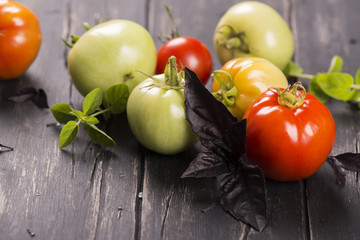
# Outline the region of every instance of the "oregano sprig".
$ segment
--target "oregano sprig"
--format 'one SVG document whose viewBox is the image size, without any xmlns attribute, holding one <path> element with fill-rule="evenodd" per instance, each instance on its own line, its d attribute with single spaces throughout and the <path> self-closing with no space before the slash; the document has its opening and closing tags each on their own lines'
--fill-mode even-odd
<svg viewBox="0 0 360 240">
<path fill-rule="evenodd" d="M 59 141 L 59 147 L 63 148 L 71 144 L 75 140 L 79 130 L 80 123 L 83 125 L 89 136 L 94 142 L 104 146 L 115 146 L 115 141 L 103 131 L 95 125 L 100 122 L 97 117 L 98 115 L 107 113 L 118 114 L 122 112 L 126 109 L 127 100 L 129 96 L 129 90 L 127 85 L 122 83 L 113 86 L 108 89 L 104 95 L 104 100 L 101 88 L 96 88 L 86 95 L 82 104 L 82 111 L 74 110 L 68 103 L 59 103 L 52 106 L 51 111 L 57 121 L 61 124 L 65 124 L 60 132 Z M 103 104 L 104 108 L 101 107 Z"/>
<path fill-rule="evenodd" d="M 321 102 L 325 103 L 331 98 L 341 100 L 347 102 L 356 102 L 360 108 L 360 69 L 356 72 L 355 78 L 349 74 L 342 72 L 343 60 L 340 56 L 334 56 L 331 61 L 328 71 L 322 73 L 320 72 L 315 75 L 308 74 L 304 74 L 302 68 L 294 63 L 290 62 L 287 67 L 284 71 L 286 76 L 310 79 L 309 88 L 309 92 L 318 98 Z"/>
</svg>

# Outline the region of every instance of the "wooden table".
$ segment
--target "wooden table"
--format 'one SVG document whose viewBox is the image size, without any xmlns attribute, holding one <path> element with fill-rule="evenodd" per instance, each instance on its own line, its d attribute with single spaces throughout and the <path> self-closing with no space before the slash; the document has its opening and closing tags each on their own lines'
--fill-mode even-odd
<svg viewBox="0 0 360 240">
<path fill-rule="evenodd" d="M 164 4 L 172 6 L 175 19 L 181 34 L 195 37 L 203 41 L 211 50 L 215 70 L 220 68 L 212 43 L 213 32 L 217 22 L 226 9 L 238 1 L 230 0 L 163 1 L 135 0 L 130 1 L 64 0 L 20 0 L 37 14 L 41 22 L 43 41 L 39 55 L 25 75 L 15 80 L 0 82 L 0 143 L 11 146 L 15 150 L 0 153 L 0 240 L 37 239 L 205 239 L 209 240 L 250 239 L 360 239 L 360 192 L 358 174 L 348 172 L 346 186 L 338 185 L 332 170 L 327 163 L 313 176 L 303 181 L 284 183 L 267 181 L 269 221 L 268 226 L 261 233 L 236 220 L 219 205 L 219 196 L 215 179 L 180 179 L 181 175 L 198 152 L 196 147 L 186 152 L 173 156 L 164 156 L 148 151 L 137 142 L 130 131 L 125 114 L 115 117 L 107 126 L 107 130 L 117 143 L 116 148 L 104 148 L 90 142 L 83 130 L 74 144 L 61 151 L 58 146 L 59 128 L 46 126 L 55 122 L 49 109 L 40 110 L 30 102 L 14 103 L 3 100 L 10 94 L 27 86 L 45 89 L 50 106 L 60 102 L 69 102 L 79 109 L 83 98 L 71 83 L 67 68 L 67 50 L 61 39 L 73 34 L 83 34 L 82 22 L 86 21 L 92 24 L 104 17 L 129 19 L 144 25 L 154 38 L 158 48 L 161 44 L 156 37 L 171 30 Z M 360 64 L 360 31 L 360 0 L 286 0 L 282 1 L 266 0 L 268 4 L 275 8 L 289 23 L 295 36 L 296 46 L 294 61 L 311 74 L 327 70 L 331 57 L 336 54 L 344 58 L 344 71 L 354 75 Z M 346 103 L 333 100 L 327 104 L 333 115 L 337 126 L 337 137 L 332 154 L 359 151 L 360 114 Z"/>
</svg>

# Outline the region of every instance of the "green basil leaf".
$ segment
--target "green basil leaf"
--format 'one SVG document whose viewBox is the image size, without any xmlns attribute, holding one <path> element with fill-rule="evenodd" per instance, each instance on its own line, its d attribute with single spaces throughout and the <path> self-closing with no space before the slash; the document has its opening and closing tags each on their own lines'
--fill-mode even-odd
<svg viewBox="0 0 360 240">
<path fill-rule="evenodd" d="M 88 134 L 89 136 L 94 142 L 104 146 L 114 146 L 116 145 L 114 140 L 104 132 L 98 128 L 94 125 L 93 124 L 89 124 L 87 130 L 88 130 Z"/>
<path fill-rule="evenodd" d="M 77 135 L 79 127 L 78 128 L 78 123 L 74 121 L 69 121 L 62 129 L 59 138 L 59 147 L 62 148 L 66 147 L 74 141 Z"/>
<path fill-rule="evenodd" d="M 100 123 L 99 122 L 99 120 L 95 117 L 87 116 L 89 117 L 85 117 L 84 120 L 84 122 L 89 125 L 96 124 Z"/>
<path fill-rule="evenodd" d="M 358 69 L 355 77 L 355 83 L 356 85 L 360 85 L 360 69 Z"/>
<path fill-rule="evenodd" d="M 84 114 L 87 115 L 94 113 L 100 106 L 102 102 L 102 91 L 99 89 L 101 88 L 97 88 L 93 90 L 85 96 L 82 107 Z"/>
<path fill-rule="evenodd" d="M 111 105 L 111 110 L 110 108 L 111 113 L 116 114 L 122 113 L 126 108 L 127 101 L 129 96 L 129 90 L 128 85 L 120 83 L 122 84 L 117 84 L 111 87 L 106 91 L 105 95 L 105 99 L 107 103 Z"/>
<path fill-rule="evenodd" d="M 71 114 L 72 114 L 78 118 L 78 119 L 83 120 L 84 120 L 86 116 L 85 115 L 83 112 L 77 110 L 73 110 L 72 112 L 71 110 Z"/>
<path fill-rule="evenodd" d="M 346 73 L 343 73 L 336 72 L 332 73 L 324 74 L 319 73 L 317 76 L 317 82 L 321 88 L 325 93 L 331 97 L 339 100 L 348 101 L 353 100 L 356 96 L 358 92 L 357 91 L 352 89 L 353 84 L 354 80 L 352 76 Z"/>
<path fill-rule="evenodd" d="M 51 107 L 51 111 L 56 120 L 60 123 L 65 124 L 69 121 L 74 120 L 76 120 L 76 117 L 69 112 L 73 111 L 73 110 L 69 104 L 65 103 L 60 103 L 56 104 Z"/>
<path fill-rule="evenodd" d="M 313 94 L 316 98 L 318 98 L 320 102 L 325 103 L 329 100 L 329 96 L 322 90 L 317 81 L 318 78 L 315 76 L 310 80 L 309 89 L 309 93 Z"/>
<path fill-rule="evenodd" d="M 290 61 L 287 65 L 283 71 L 283 72 L 287 78 L 291 76 L 295 76 L 303 73 L 303 69 L 298 65 L 292 61 Z"/>
<path fill-rule="evenodd" d="M 343 62 L 342 58 L 338 56 L 334 56 L 331 61 L 328 71 L 328 73 L 330 73 L 341 72 L 342 70 Z"/>
</svg>

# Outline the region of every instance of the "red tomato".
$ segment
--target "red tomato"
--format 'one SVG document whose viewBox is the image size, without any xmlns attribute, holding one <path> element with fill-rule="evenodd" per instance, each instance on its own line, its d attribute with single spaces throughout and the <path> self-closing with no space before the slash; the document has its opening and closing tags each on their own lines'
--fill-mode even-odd
<svg viewBox="0 0 360 240">
<path fill-rule="evenodd" d="M 320 168 L 327 158 L 331 151 L 335 140 L 336 132 L 335 124 L 332 116 L 327 107 L 311 94 L 305 92 L 299 91 L 296 89 L 279 92 L 271 88 L 263 94 L 249 107 L 244 116 L 247 120 L 247 132 L 246 153 L 249 160 L 259 166 L 264 172 L 265 176 L 271 179 L 279 181 L 294 181 L 304 179 L 312 175 Z M 297 99 L 299 106 L 293 104 L 293 99 Z M 289 106 L 284 106 L 283 104 L 290 101 Z"/>
<path fill-rule="evenodd" d="M 0 79 L 12 79 L 21 76 L 29 67 L 36 57 L 40 48 L 42 38 L 39 21 L 36 15 L 29 9 L 23 5 L 17 2 L 9 0 L 0 0 L 0 75 Z"/>
<path fill-rule="evenodd" d="M 196 73 L 201 81 L 205 84 L 208 80 L 211 74 L 212 68 L 212 60 L 211 55 L 208 49 L 205 44 L 198 40 L 194 38 L 190 37 L 176 37 L 166 42 L 159 50 L 157 54 L 157 59 L 156 74 L 160 74 L 163 73 L 168 60 L 171 56 L 175 56 L 177 60 L 178 70 L 180 71 L 182 67 L 181 64 L 185 67 L 187 67 Z"/>
</svg>

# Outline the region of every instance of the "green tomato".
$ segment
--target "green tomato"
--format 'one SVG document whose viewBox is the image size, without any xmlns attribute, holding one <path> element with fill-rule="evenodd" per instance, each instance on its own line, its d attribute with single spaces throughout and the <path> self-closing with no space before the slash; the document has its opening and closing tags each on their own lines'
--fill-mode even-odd
<svg viewBox="0 0 360 240">
<path fill-rule="evenodd" d="M 151 75 L 154 73 L 156 65 L 156 48 L 153 39 L 146 29 L 140 25 L 134 22 L 126 20 L 112 20 L 97 25 L 86 32 L 80 38 L 74 45 L 71 50 L 68 57 L 68 66 L 71 77 L 77 90 L 84 96 L 95 88 L 100 88 L 104 94 L 108 88 L 119 83 L 126 83 L 130 91 L 138 84 L 147 77 L 138 71 Z"/>
<path fill-rule="evenodd" d="M 272 8 L 264 3 L 253 1 L 249 1 L 236 4 L 229 8 L 219 21 L 215 30 L 214 37 L 214 44 L 217 55 L 222 65 L 233 58 L 246 57 L 260 57 L 268 60 L 282 70 L 286 67 L 294 53 L 294 42 L 292 34 L 287 24 L 279 14 Z"/>
<path fill-rule="evenodd" d="M 152 78 L 147 79 L 134 88 L 129 97 L 127 105 L 127 116 L 130 128 L 138 141 L 147 148 L 158 153 L 165 154 L 175 154 L 184 151 L 197 142 L 197 136 L 192 133 L 190 126 L 186 119 L 184 101 L 184 91 L 183 87 L 171 87 L 166 82 L 165 74 L 157 75 Z M 175 72 L 176 70 L 176 62 L 175 64 Z"/>
</svg>

